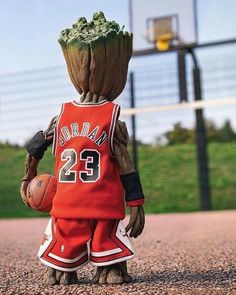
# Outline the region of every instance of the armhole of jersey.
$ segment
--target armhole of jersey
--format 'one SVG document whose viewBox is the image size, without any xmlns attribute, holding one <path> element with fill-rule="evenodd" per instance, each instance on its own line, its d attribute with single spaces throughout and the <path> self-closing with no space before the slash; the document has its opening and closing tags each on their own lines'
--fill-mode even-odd
<svg viewBox="0 0 236 295">
<path fill-rule="evenodd" d="M 52 153 L 55 157 L 56 155 L 57 148 L 58 134 L 58 128 L 61 117 L 64 110 L 64 104 L 62 104 L 61 111 L 58 118 L 55 128 L 53 139 L 53 142 Z"/>
<path fill-rule="evenodd" d="M 108 138 L 109 142 L 109 151 L 111 156 L 114 157 L 113 148 L 113 142 L 115 127 L 120 114 L 120 107 L 119 105 L 115 105 L 113 109 L 111 120 L 109 132 Z"/>
</svg>

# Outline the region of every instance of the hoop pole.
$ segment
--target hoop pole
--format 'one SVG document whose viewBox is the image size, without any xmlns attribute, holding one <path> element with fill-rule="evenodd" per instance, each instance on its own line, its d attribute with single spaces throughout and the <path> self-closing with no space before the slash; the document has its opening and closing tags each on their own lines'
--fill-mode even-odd
<svg viewBox="0 0 236 295">
<path fill-rule="evenodd" d="M 188 101 L 187 92 L 187 86 L 186 67 L 186 55 L 187 51 L 183 49 L 184 50 L 180 50 L 177 52 L 178 66 L 178 73 L 179 91 L 179 102 L 186 102 Z"/>
<path fill-rule="evenodd" d="M 197 148 L 198 170 L 199 177 L 200 195 L 200 204 L 202 210 L 211 210 L 211 194 L 209 182 L 208 154 L 206 133 L 205 126 L 203 108 L 195 109 L 196 125 L 196 142 Z M 195 101 L 202 100 L 201 78 L 201 74 L 196 55 L 193 50 L 189 50 L 190 53 L 193 59 L 193 73 L 194 91 L 194 95 Z"/>
</svg>

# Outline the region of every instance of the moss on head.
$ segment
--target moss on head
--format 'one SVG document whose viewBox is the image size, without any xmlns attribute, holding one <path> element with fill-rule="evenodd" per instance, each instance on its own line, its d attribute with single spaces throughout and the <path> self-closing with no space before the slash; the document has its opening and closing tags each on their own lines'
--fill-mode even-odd
<svg viewBox="0 0 236 295">
<path fill-rule="evenodd" d="M 89 21 L 88 23 L 85 17 L 80 17 L 77 22 L 73 24 L 71 28 L 64 29 L 61 33 L 60 36 L 59 41 L 61 44 L 61 39 L 65 44 L 70 44 L 72 39 L 76 38 L 77 39 L 89 43 L 95 39 L 96 39 L 101 36 L 105 36 L 107 34 L 111 31 L 118 33 L 123 30 L 124 27 L 120 28 L 119 24 L 117 22 L 113 21 L 107 21 L 103 12 L 102 11 L 94 13 L 93 18 L 90 22 Z"/>
</svg>

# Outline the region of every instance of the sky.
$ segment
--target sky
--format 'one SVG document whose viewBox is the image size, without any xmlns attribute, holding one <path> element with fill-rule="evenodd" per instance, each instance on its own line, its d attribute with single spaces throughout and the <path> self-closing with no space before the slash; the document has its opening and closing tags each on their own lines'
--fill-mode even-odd
<svg viewBox="0 0 236 295">
<path fill-rule="evenodd" d="M 60 47 L 57 41 L 61 30 L 68 27 L 81 16 L 91 19 L 93 13 L 100 10 L 104 12 L 108 19 L 114 19 L 128 28 L 128 2 L 123 0 L 121 1 L 99 0 L 100 1 L 88 0 L 84 1 L 80 0 L 8 0 L 10 1 L 0 0 L 0 38 L 1 42 L 0 51 L 0 73 L 6 73 L 43 67 L 47 67 L 64 64 L 64 59 L 62 55 Z"/>
<path fill-rule="evenodd" d="M 236 7 L 236 1 L 232 0 L 197 0 L 198 15 L 198 19 L 199 39 L 200 42 L 209 42 L 217 40 L 221 40 L 231 38 L 236 38 L 236 21 L 235 17 Z"/>
<path fill-rule="evenodd" d="M 129 19 L 128 0 L 113 1 L 107 0 L 98 0 L 100 1 L 89 0 L 0 0 L 0 38 L 1 42 L 0 51 L 0 74 L 6 73 L 59 65 L 63 65 L 64 61 L 59 44 L 57 42 L 58 37 L 61 30 L 71 25 L 80 16 L 86 16 L 89 20 L 94 12 L 101 10 L 105 13 L 108 19 L 114 19 L 129 29 Z M 236 37 L 236 23 L 235 18 L 236 4 L 236 0 L 196 0 L 197 5 L 199 43 L 204 42 Z M 166 1 L 159 1 L 161 9 Z M 143 3 L 145 8 L 145 0 L 132 0 Z M 181 1 L 187 0 L 179 0 L 181 7 Z M 149 0 L 155 2 L 158 0 Z"/>
</svg>

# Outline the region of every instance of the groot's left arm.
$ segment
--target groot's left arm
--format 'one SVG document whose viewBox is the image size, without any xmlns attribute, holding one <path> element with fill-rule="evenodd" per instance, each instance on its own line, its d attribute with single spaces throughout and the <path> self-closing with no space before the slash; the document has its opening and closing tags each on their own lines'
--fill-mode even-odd
<svg viewBox="0 0 236 295">
<path fill-rule="evenodd" d="M 45 131 L 41 131 L 35 134 L 35 135 L 30 141 L 26 148 L 27 148 L 28 153 L 25 160 L 25 174 L 22 180 L 20 188 L 20 191 L 23 202 L 28 206 L 29 206 L 27 199 L 26 192 L 27 194 L 27 188 L 30 182 L 33 178 L 37 176 L 37 168 L 39 163 L 43 156 L 45 151 L 46 151 L 47 147 L 51 145 L 53 141 L 54 129 L 56 125 L 58 117 L 54 117 L 51 121 L 48 127 Z"/>
<path fill-rule="evenodd" d="M 130 237 L 137 238 L 142 232 L 144 227 L 145 221 L 145 216 L 143 207 L 144 199 L 142 189 L 139 178 L 138 174 L 135 170 L 127 148 L 129 137 L 125 123 L 118 120 L 115 128 L 114 141 L 114 154 L 117 162 L 120 168 L 121 178 L 125 188 L 126 194 L 126 200 L 127 204 L 130 208 L 130 219 L 128 224 L 126 228 L 127 233 L 131 228 Z"/>
</svg>

